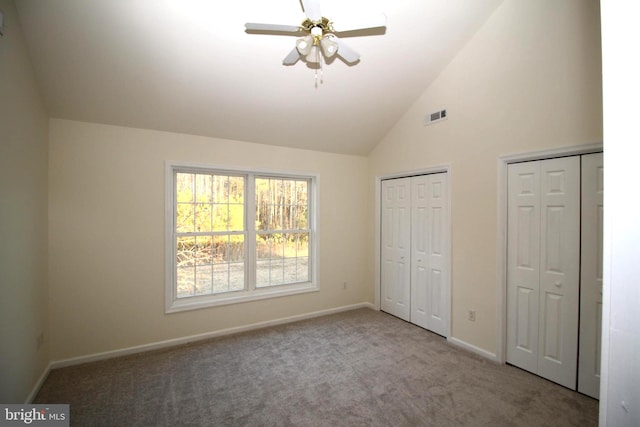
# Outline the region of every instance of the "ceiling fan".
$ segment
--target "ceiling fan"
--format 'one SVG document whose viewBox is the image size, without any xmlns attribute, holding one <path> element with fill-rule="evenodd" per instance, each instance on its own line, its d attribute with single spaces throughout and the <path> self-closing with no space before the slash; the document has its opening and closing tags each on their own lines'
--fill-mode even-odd
<svg viewBox="0 0 640 427">
<path fill-rule="evenodd" d="M 349 27 L 334 27 L 333 22 L 322 15 L 319 0 L 301 0 L 306 19 L 299 26 L 255 23 L 245 23 L 246 32 L 272 32 L 276 34 L 296 35 L 303 36 L 296 40 L 295 46 L 283 60 L 283 65 L 294 65 L 300 58 L 311 65 L 318 64 L 321 68 L 322 60 L 330 60 L 336 55 L 341 58 L 349 65 L 359 62 L 360 55 L 345 44 L 336 34 L 349 32 L 349 35 L 356 35 L 355 31 L 386 27 L 386 18 L 384 14 L 359 21 L 356 25 Z"/>
</svg>

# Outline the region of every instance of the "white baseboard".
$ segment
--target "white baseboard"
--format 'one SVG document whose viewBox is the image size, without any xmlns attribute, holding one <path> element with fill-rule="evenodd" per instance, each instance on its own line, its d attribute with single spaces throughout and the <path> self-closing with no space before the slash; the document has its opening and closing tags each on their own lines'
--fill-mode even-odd
<svg viewBox="0 0 640 427">
<path fill-rule="evenodd" d="M 491 360 L 495 362 L 500 363 L 499 359 L 495 353 L 492 353 L 479 347 L 475 346 L 464 341 L 453 337 L 448 337 L 447 341 L 456 346 Z"/>
<path fill-rule="evenodd" d="M 48 370 L 118 357 L 123 356 L 190 343 L 217 337 L 289 323 L 337 313 L 362 308 L 369 308 L 375 310 L 375 306 L 367 302 L 307 313 L 231 328 L 163 341 L 104 352 L 54 361 L 50 363 Z"/>
<path fill-rule="evenodd" d="M 52 363 L 50 362 L 46 367 L 38 379 L 25 401 L 25 404 L 31 404 L 35 398 L 38 392 L 42 386 L 52 368 Z"/>
</svg>

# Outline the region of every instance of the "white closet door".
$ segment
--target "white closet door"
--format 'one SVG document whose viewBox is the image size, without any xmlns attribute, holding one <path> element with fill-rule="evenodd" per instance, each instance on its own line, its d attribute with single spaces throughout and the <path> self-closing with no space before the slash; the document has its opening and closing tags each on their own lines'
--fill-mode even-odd
<svg viewBox="0 0 640 427">
<path fill-rule="evenodd" d="M 431 295 L 429 276 L 429 230 L 429 180 L 428 175 L 412 177 L 411 183 L 412 195 L 412 217 L 411 272 L 411 298 L 412 302 L 410 322 L 427 329 L 429 328 L 430 310 L 429 300 Z"/>
<path fill-rule="evenodd" d="M 582 156 L 582 230 L 581 253 L 580 341 L 578 379 L 578 391 L 595 398 L 599 398 L 602 310 L 602 290 L 603 256 L 602 248 L 603 226 L 603 153 Z"/>
<path fill-rule="evenodd" d="M 541 161 L 541 244 L 539 349 L 538 374 L 543 377 L 575 390 L 577 377 L 579 302 L 580 228 L 580 157 L 575 156 Z"/>
<path fill-rule="evenodd" d="M 412 177 L 412 251 L 411 264 L 412 268 L 411 287 L 411 322 L 444 336 L 448 336 L 449 332 L 450 304 L 450 288 L 448 274 L 448 197 L 447 176 L 446 172 L 428 175 Z"/>
<path fill-rule="evenodd" d="M 411 275 L 410 266 L 411 224 L 411 178 L 406 178 L 381 181 L 381 188 L 382 193 L 381 202 L 381 309 L 404 320 L 410 321 L 410 281 Z"/>
<path fill-rule="evenodd" d="M 540 162 L 535 162 L 508 164 L 508 183 L 507 246 L 508 250 L 507 265 L 507 362 L 537 374 L 538 358 L 539 292 L 540 272 Z"/>
<path fill-rule="evenodd" d="M 575 390 L 577 365 L 579 264 L 580 230 L 580 160 L 577 156 L 564 158 L 508 165 L 508 219 L 507 302 L 508 306 L 507 357 L 508 362 Z"/>
</svg>

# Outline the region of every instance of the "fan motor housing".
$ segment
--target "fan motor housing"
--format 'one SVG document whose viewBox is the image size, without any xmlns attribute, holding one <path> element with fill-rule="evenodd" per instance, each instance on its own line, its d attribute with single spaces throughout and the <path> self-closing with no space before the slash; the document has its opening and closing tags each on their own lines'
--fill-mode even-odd
<svg viewBox="0 0 640 427">
<path fill-rule="evenodd" d="M 313 21 L 308 18 L 302 22 L 301 27 L 304 30 L 310 32 L 314 28 L 320 28 L 323 34 L 328 33 L 333 33 L 334 31 L 332 26 L 332 22 L 326 17 L 322 17 L 319 21 Z"/>
</svg>

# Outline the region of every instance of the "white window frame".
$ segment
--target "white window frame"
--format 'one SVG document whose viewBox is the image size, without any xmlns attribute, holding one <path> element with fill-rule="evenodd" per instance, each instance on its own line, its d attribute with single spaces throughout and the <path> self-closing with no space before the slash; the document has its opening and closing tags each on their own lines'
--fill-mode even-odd
<svg viewBox="0 0 640 427">
<path fill-rule="evenodd" d="M 317 219 L 319 211 L 318 197 L 319 193 L 319 174 L 238 168 L 194 163 L 167 161 L 165 169 L 165 284 L 165 313 L 171 313 L 210 307 L 319 291 L 318 278 L 319 265 L 318 246 L 318 226 Z M 247 178 L 244 197 L 245 201 L 245 228 L 247 236 L 245 240 L 245 290 L 212 295 L 206 295 L 177 298 L 176 273 L 176 245 L 174 236 L 176 203 L 175 199 L 174 176 L 176 172 L 189 172 L 193 173 L 243 175 Z M 254 185 L 248 182 L 258 177 L 267 177 L 287 179 L 307 179 L 310 183 L 308 192 L 310 240 L 309 247 L 310 280 L 306 282 L 256 288 L 255 276 L 255 236 L 257 232 L 254 227 L 255 219 L 255 202 Z"/>
</svg>

